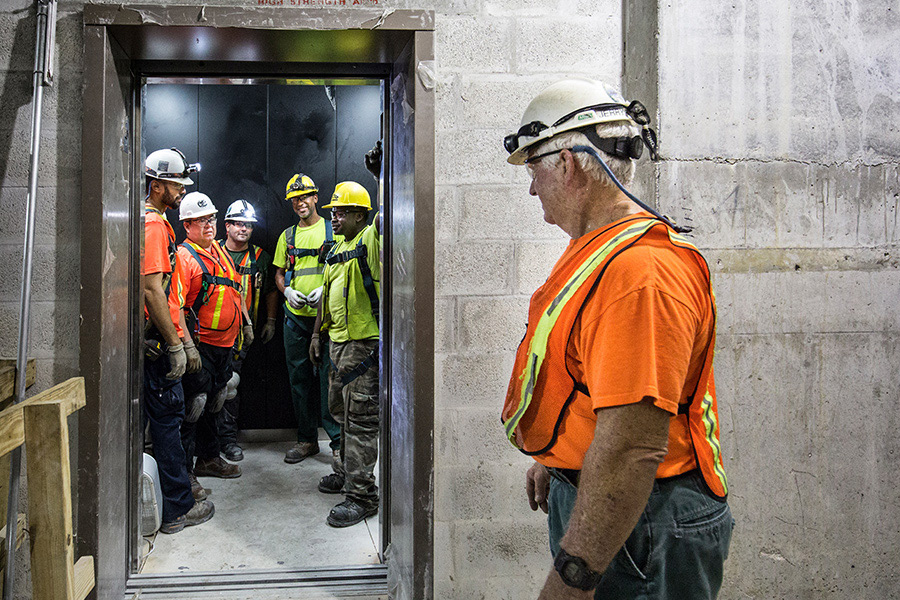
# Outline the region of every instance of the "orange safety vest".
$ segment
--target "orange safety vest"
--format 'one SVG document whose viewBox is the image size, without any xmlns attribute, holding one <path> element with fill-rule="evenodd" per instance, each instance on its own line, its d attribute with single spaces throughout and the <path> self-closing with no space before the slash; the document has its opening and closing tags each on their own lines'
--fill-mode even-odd
<svg viewBox="0 0 900 600">
<path fill-rule="evenodd" d="M 208 251 L 204 249 L 186 239 L 182 244 L 202 269 L 202 286 L 191 307 L 197 318 L 198 332 L 203 342 L 205 336 L 210 334 L 214 337 L 231 338 L 226 342 L 230 347 L 240 330 L 242 321 L 241 312 L 241 286 L 237 272 L 229 255 L 214 240 Z M 216 336 L 215 332 L 229 332 L 224 336 Z"/>
<path fill-rule="evenodd" d="M 556 444 L 567 409 L 579 395 L 590 396 L 587 387 L 572 376 L 565 363 L 566 352 L 573 329 L 583 306 L 593 291 L 599 285 L 608 266 L 618 255 L 649 235 L 666 235 L 673 245 L 694 252 L 709 282 L 709 268 L 696 248 L 658 219 L 638 216 L 618 223 L 605 230 L 578 252 L 568 267 L 558 273 L 556 293 L 548 294 L 549 302 L 538 311 L 531 312 L 541 316 L 529 322 L 526 334 L 518 349 L 501 419 L 510 442 L 525 454 L 532 456 L 545 454 Z M 714 331 L 707 348 L 703 367 L 694 390 L 672 418 L 681 420 L 685 419 L 696 462 L 711 493 L 720 498 L 727 497 L 727 481 L 722 462 L 714 381 L 712 374 Z M 565 435 L 593 436 L 593 430 L 567 431 Z M 714 306 L 714 297 L 710 285 L 710 300 Z"/>
</svg>

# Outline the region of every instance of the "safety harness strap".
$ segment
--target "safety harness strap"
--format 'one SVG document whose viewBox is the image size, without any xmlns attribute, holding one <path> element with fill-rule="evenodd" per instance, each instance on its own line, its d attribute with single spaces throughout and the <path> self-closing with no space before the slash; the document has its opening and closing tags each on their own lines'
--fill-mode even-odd
<svg viewBox="0 0 900 600">
<path fill-rule="evenodd" d="M 202 271 L 202 293 L 198 293 L 192 306 L 192 309 L 196 315 L 200 309 L 209 299 L 211 292 L 211 288 L 218 286 L 225 286 L 234 288 L 240 293 L 242 290 L 242 286 L 229 278 L 211 274 L 208 269 L 205 262 L 200 256 L 194 247 L 189 243 L 184 243 L 183 245 L 195 259 Z"/>
<path fill-rule="evenodd" d="M 378 349 L 376 346 L 368 356 L 355 367 L 342 375 L 339 376 L 341 386 L 344 387 L 348 385 L 378 363 Z M 339 372 L 338 368 L 331 360 L 329 355 L 329 361 L 331 368 L 335 373 Z"/>
<path fill-rule="evenodd" d="M 320 256 L 320 262 L 324 262 L 322 258 L 331 248 L 334 244 L 333 237 L 333 229 L 330 220 L 325 220 L 326 237 L 322 248 L 296 248 L 295 242 L 297 225 L 292 226 L 286 240 L 288 263 L 285 274 L 285 287 L 289 287 L 294 274 L 296 270 L 295 266 L 297 258 L 312 256 Z M 297 271 L 297 275 L 310 274 L 307 272 L 301 273 Z"/>
<path fill-rule="evenodd" d="M 329 254 L 326 258 L 326 263 L 332 265 L 356 259 L 362 276 L 363 286 L 369 298 L 371 310 L 376 323 L 379 324 L 379 300 L 374 281 L 368 261 L 368 251 L 366 246 L 360 241 L 354 249 L 338 253 Z"/>
</svg>

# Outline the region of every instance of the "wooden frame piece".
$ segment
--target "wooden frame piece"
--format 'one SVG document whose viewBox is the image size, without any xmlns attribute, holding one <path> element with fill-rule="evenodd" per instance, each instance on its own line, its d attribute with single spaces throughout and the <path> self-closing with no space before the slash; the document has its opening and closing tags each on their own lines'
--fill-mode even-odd
<svg viewBox="0 0 900 600">
<path fill-rule="evenodd" d="M 27 448 L 28 519 L 31 542 L 31 567 L 33 600 L 83 600 L 94 587 L 94 558 L 88 555 L 74 562 L 74 540 L 72 524 L 71 476 L 69 451 L 68 416 L 85 405 L 84 378 L 71 379 L 31 398 L 0 412 L 0 454 L 8 471 L 8 454 L 24 443 Z M 24 532 L 24 516 L 20 516 L 20 523 Z"/>
</svg>

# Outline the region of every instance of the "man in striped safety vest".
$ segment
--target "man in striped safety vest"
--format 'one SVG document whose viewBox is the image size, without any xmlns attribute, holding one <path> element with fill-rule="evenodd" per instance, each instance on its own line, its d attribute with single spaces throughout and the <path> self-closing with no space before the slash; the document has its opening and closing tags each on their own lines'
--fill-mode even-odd
<svg viewBox="0 0 900 600">
<path fill-rule="evenodd" d="M 618 91 L 597 80 L 571 79 L 553 84 L 536 96 L 526 109 L 519 129 L 503 139 L 512 165 L 525 165 L 531 177 L 530 195 L 540 198 L 545 221 L 562 229 L 572 239 L 545 282 L 531 297 L 526 333 L 518 349 L 502 415 L 509 442 L 536 461 L 526 474 L 526 494 L 532 509 L 547 511 L 553 564 L 539 598 L 576 598 L 686 600 L 715 598 L 722 583 L 723 565 L 730 543 L 733 521 L 726 499 L 728 488 L 722 461 L 713 370 L 716 312 L 708 266 L 698 250 L 680 233 L 685 232 L 627 191 L 644 147 L 657 159 L 657 141 L 646 109 L 638 102 L 626 103 Z"/>
<path fill-rule="evenodd" d="M 334 527 L 350 526 L 378 513 L 379 496 L 374 473 L 377 458 L 380 423 L 378 353 L 380 334 L 379 328 L 381 224 L 380 213 L 368 224 L 368 214 L 372 207 L 369 195 L 364 186 L 352 181 L 338 183 L 329 205 L 334 232 L 343 236 L 343 241 L 335 245 L 326 258 L 323 299 L 320 304 L 310 347 L 310 357 L 315 364 L 326 362 L 331 364 L 329 379 L 329 410 L 341 427 L 341 462 L 334 472 L 321 479 L 317 489 L 324 493 L 344 494 L 345 499 L 331 510 L 325 522 Z M 323 341 L 331 340 L 326 355 Z"/>
<path fill-rule="evenodd" d="M 267 318 L 260 334 L 261 343 L 267 343 L 274 337 L 277 306 L 277 295 L 271 270 L 272 262 L 271 255 L 260 247 L 250 243 L 250 238 L 257 220 L 254 207 L 245 200 L 239 199 L 231 204 L 225 214 L 226 239 L 219 243 L 229 255 L 240 278 L 242 300 L 253 324 L 259 325 L 259 299 L 264 298 L 264 310 Z M 217 427 L 222 455 L 230 461 L 239 461 L 243 459 L 243 452 L 237 442 L 239 406 L 240 402 L 239 385 L 244 386 L 253 382 L 242 381 L 240 374 L 243 361 L 250 348 L 250 343 L 240 334 L 237 339 L 232 358 L 233 375 L 228 381 L 225 402 L 218 416 Z"/>
<path fill-rule="evenodd" d="M 240 279 L 231 258 L 215 239 L 217 210 L 210 197 L 194 191 L 183 199 L 179 213 L 187 238 L 178 249 L 179 256 L 185 267 L 185 310 L 189 317 L 188 328 L 197 336 L 202 365 L 199 371 L 184 378 L 186 417 L 182 429 L 182 438 L 195 497 L 207 496 L 207 492 L 195 478 L 199 476 L 234 478 L 241 476 L 241 468 L 222 459 L 217 432 L 217 416 L 223 407 L 227 392 L 227 383 L 232 375 L 232 352 L 236 339 L 242 334 L 247 345 L 253 341 L 252 322 L 242 301 Z"/>
<path fill-rule="evenodd" d="M 174 148 L 154 151 L 145 160 L 146 187 L 144 257 L 143 263 L 145 314 L 144 342 L 145 348 L 143 387 L 141 399 L 143 421 L 148 427 L 159 474 L 159 482 L 163 498 L 161 533 L 174 533 L 209 520 L 215 514 L 212 501 L 193 498 L 180 433 L 185 413 L 182 377 L 186 370 L 198 370 L 200 359 L 191 337 L 185 331 L 182 309 L 181 263 L 177 255 L 174 230 L 165 215 L 166 210 L 179 208 L 186 186 L 194 184 L 188 175 L 198 167 L 188 164 L 183 154 Z"/>
<path fill-rule="evenodd" d="M 332 246 L 343 237 L 333 234 L 331 222 L 321 217 L 316 210 L 318 188 L 309 176 L 299 173 L 291 178 L 286 187 L 286 199 L 299 219 L 297 224 L 287 228 L 278 239 L 273 263 L 276 267 L 275 284 L 285 297 L 284 346 L 294 408 L 297 421 L 297 443 L 287 451 L 284 459 L 285 463 L 294 464 L 319 453 L 318 428 L 322 426 L 330 440 L 333 465 L 338 468 L 340 440 L 340 429 L 328 410 L 328 386 L 327 365 L 316 366 L 309 360 L 309 347 L 316 315 L 316 307 L 322 294 L 323 276 L 325 257 Z"/>
</svg>

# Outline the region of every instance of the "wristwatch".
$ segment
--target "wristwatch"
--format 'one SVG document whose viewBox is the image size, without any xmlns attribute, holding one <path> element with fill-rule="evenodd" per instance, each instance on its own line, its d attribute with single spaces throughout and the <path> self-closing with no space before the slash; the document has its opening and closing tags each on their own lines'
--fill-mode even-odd
<svg viewBox="0 0 900 600">
<path fill-rule="evenodd" d="M 560 549 L 554 560 L 554 567 L 559 574 L 563 582 L 567 585 L 582 590 L 587 591 L 597 588 L 603 575 L 590 569 L 582 558 L 570 555 L 563 549 Z"/>
</svg>

